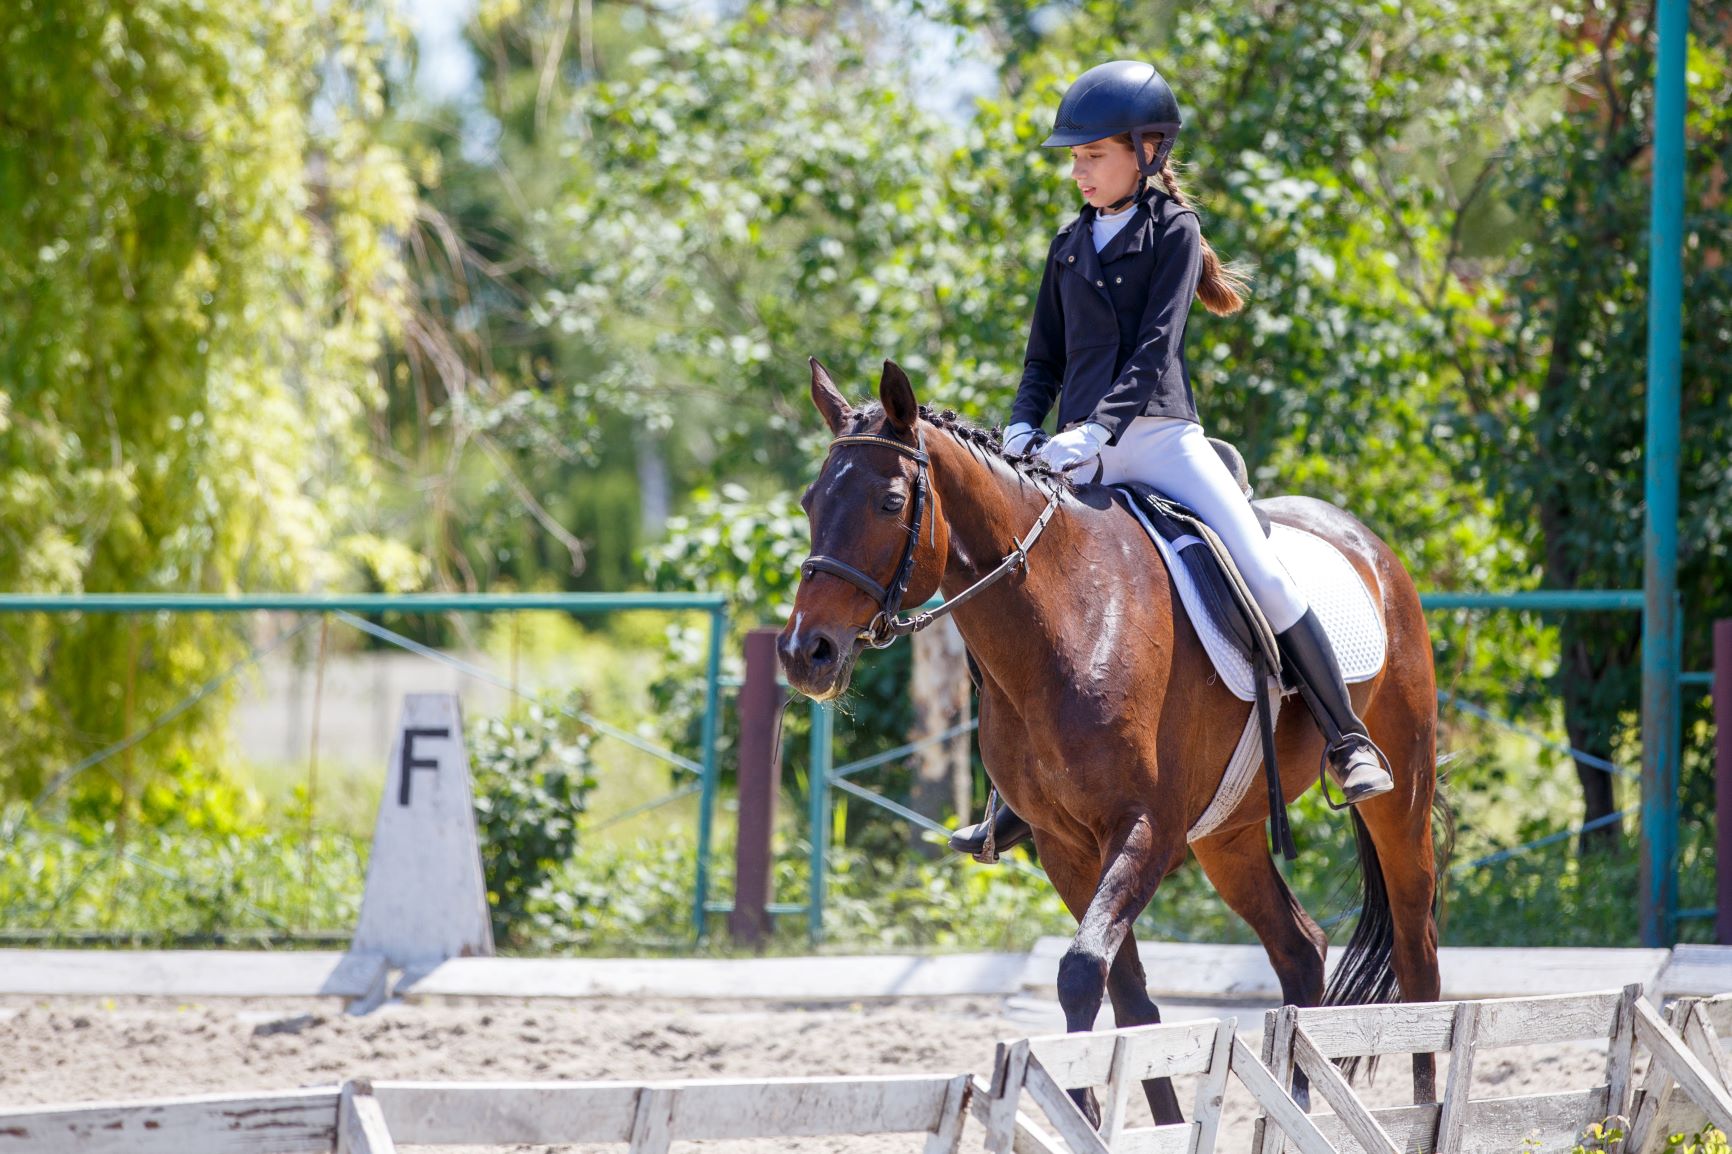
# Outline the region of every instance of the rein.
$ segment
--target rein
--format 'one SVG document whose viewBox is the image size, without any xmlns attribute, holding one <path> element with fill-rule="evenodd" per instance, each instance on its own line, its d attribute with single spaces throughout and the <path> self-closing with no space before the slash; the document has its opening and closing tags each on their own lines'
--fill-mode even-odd
<svg viewBox="0 0 1732 1154">
<path fill-rule="evenodd" d="M 856 639 L 875 649 L 886 648 L 898 638 L 925 629 L 1013 571 L 1025 566 L 1027 553 L 1043 531 L 1059 505 L 1060 489 L 1051 490 L 1047 505 L 1028 532 L 994 569 L 932 611 L 917 613 L 910 617 L 897 616 L 912 574 L 925 505 L 931 497 L 927 470 L 931 459 L 925 450 L 924 429 L 917 426 L 917 446 L 910 446 L 892 438 L 871 433 L 834 437 L 828 449 L 860 445 L 888 448 L 916 462 L 913 509 L 908 527 L 908 541 L 892 581 L 886 586 L 854 566 L 831 556 L 812 554 L 800 564 L 803 579 L 824 571 L 852 583 L 880 604 L 878 612 Z"/>
</svg>

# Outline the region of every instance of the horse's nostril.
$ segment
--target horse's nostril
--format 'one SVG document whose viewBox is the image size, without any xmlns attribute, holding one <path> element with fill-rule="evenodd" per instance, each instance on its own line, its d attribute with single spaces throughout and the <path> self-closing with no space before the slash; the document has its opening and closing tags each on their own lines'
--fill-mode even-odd
<svg viewBox="0 0 1732 1154">
<path fill-rule="evenodd" d="M 826 663 L 833 659 L 835 652 L 834 647 L 828 638 L 821 635 L 815 638 L 809 649 L 809 660 L 816 664 Z"/>
</svg>

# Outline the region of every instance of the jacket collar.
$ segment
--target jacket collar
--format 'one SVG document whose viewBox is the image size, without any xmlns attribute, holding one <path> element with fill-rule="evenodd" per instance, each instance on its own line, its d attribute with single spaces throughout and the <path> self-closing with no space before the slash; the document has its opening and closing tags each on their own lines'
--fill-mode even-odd
<svg viewBox="0 0 1732 1154">
<path fill-rule="evenodd" d="M 1152 224 L 1155 207 L 1151 202 L 1152 197 L 1144 196 L 1132 208 L 1133 218 L 1124 225 L 1098 254 L 1100 262 L 1103 266 L 1129 254 L 1141 252 L 1152 243 Z M 1091 247 L 1093 215 L 1090 220 Z"/>
<path fill-rule="evenodd" d="M 1085 205 L 1074 220 L 1060 232 L 1069 233 L 1059 251 L 1059 261 L 1105 293 L 1102 266 L 1152 246 L 1154 233 L 1153 219 L 1165 194 L 1157 190 L 1149 190 L 1142 195 L 1132 209 L 1133 219 L 1125 225 L 1098 254 L 1094 248 L 1092 226 L 1097 214 L 1095 207 Z"/>
</svg>

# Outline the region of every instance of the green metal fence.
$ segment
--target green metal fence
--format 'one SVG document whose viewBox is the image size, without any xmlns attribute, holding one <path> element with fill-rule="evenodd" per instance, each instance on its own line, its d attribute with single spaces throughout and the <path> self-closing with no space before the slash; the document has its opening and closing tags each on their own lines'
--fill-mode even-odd
<svg viewBox="0 0 1732 1154">
<path fill-rule="evenodd" d="M 493 675 L 363 619 L 383 613 L 497 613 L 546 610 L 589 616 L 631 611 L 700 611 L 710 615 L 699 758 L 692 760 L 589 716 L 579 718 L 601 733 L 623 741 L 695 777 L 697 781 L 633 810 L 633 814 L 698 792 L 699 825 L 694 865 L 691 923 L 694 939 L 704 936 L 706 913 L 727 908 L 726 902 L 711 902 L 712 850 L 720 774 L 717 751 L 722 696 L 727 684 L 721 676 L 722 652 L 728 632 L 729 612 L 721 594 L 362 594 L 323 596 L 276 594 L 240 596 L 117 594 L 76 596 L 0 595 L 0 613 L 233 613 L 263 611 L 327 615 L 388 642 L 459 668 L 469 675 L 497 682 Z M 807 802 L 809 890 L 805 904 L 774 906 L 773 914 L 804 915 L 812 941 L 822 940 L 832 797 L 838 789 L 940 833 L 939 827 L 901 804 L 851 780 L 855 774 L 902 759 L 928 745 L 951 739 L 976 727 L 972 720 L 953 729 L 839 766 L 834 763 L 834 711 L 830 705 L 811 704 L 809 788 Z M 1426 610 L 1513 610 L 1530 612 L 1643 611 L 1645 594 L 1636 590 L 1590 590 L 1586 591 L 1537 591 L 1507 594 L 1434 593 L 1421 596 Z M 1643 806 L 1644 847 L 1653 873 L 1676 872 L 1678 809 L 1675 789 L 1667 806 Z M 1672 899 L 1658 914 L 1666 926 L 1676 926 L 1676 885 L 1654 885 L 1653 900 Z M 1671 691 L 1675 697 L 1682 685 L 1709 686 L 1713 678 L 1708 672 L 1679 672 Z M 1689 910 L 1681 916 L 1712 916 L 1713 910 Z"/>
</svg>

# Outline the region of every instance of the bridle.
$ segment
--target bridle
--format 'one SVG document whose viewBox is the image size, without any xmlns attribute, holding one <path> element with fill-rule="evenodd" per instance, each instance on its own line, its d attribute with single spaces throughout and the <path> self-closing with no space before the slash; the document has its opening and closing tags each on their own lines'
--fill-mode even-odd
<svg viewBox="0 0 1732 1154">
<path fill-rule="evenodd" d="M 898 616 L 913 571 L 919 537 L 930 492 L 928 473 L 930 459 L 925 447 L 924 429 L 916 424 L 916 443 L 913 447 L 891 437 L 875 434 L 840 435 L 830 442 L 828 453 L 838 448 L 861 445 L 888 448 L 916 462 L 912 510 L 908 526 L 908 540 L 891 582 L 886 586 L 853 565 L 827 555 L 811 554 L 800 565 L 803 580 L 818 572 L 826 572 L 850 582 L 878 603 L 880 609 L 855 639 L 877 649 L 886 648 L 898 638 L 923 630 L 1026 562 L 1026 554 L 1049 522 L 1060 501 L 1060 490 L 1056 487 L 1050 492 L 1048 504 L 1029 531 L 993 570 L 935 609 L 908 617 Z M 935 544 L 935 523 L 929 530 Z"/>
</svg>

